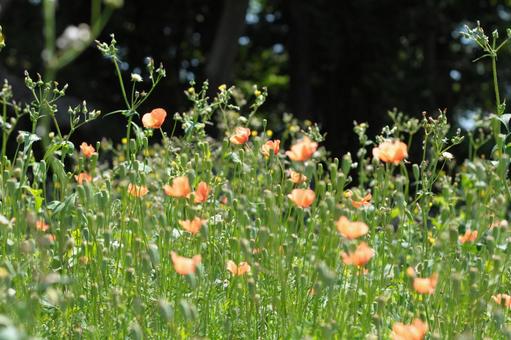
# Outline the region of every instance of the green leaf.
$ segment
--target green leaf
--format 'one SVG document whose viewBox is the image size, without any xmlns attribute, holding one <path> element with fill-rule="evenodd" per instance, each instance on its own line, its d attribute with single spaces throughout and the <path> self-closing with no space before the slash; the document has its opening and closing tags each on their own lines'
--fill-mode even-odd
<svg viewBox="0 0 511 340">
<path fill-rule="evenodd" d="M 5 39 L 3 34 L 2 33 L 2 28 L 0 25 L 0 52 L 4 46 L 5 48 Z"/>
<path fill-rule="evenodd" d="M 238 154 L 239 153 L 233 152 L 232 151 L 229 155 L 229 157 L 233 162 L 237 164 L 241 164 L 242 163 L 240 158 Z"/>
<path fill-rule="evenodd" d="M 32 194 L 33 198 L 34 196 L 35 210 L 38 211 L 41 209 L 43 201 L 44 201 L 43 192 L 43 190 L 41 189 L 36 189 L 29 187 L 24 187 Z"/>
<path fill-rule="evenodd" d="M 40 140 L 40 137 L 34 134 L 30 133 L 26 131 L 19 131 L 19 135 L 21 138 L 23 142 L 24 146 L 23 153 L 26 154 L 27 154 L 33 143 Z"/>
<path fill-rule="evenodd" d="M 499 116 L 495 117 L 505 126 L 508 131 L 509 129 L 509 122 L 511 118 L 511 113 L 506 113 Z"/>
<path fill-rule="evenodd" d="M 72 208 L 74 209 L 77 193 L 70 194 L 72 195 L 67 196 L 65 200 L 63 201 L 54 201 L 50 202 L 47 206 L 48 209 L 52 211 L 56 214 L 62 212 L 62 211 L 66 211 Z"/>
</svg>

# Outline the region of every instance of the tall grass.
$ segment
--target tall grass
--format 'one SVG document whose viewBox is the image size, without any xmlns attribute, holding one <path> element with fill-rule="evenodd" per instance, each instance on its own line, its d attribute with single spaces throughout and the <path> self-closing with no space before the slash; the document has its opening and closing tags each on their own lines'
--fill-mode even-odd
<svg viewBox="0 0 511 340">
<path fill-rule="evenodd" d="M 451 339 L 460 335 L 495 339 L 510 338 L 509 312 L 511 287 L 509 265 L 509 147 L 507 143 L 509 119 L 497 95 L 497 113 L 479 120 L 477 132 L 468 133 L 469 160 L 455 159 L 450 151 L 465 138 L 459 131 L 452 133 L 445 111 L 414 119 L 397 112 L 388 113 L 392 123 L 374 138 L 366 135 L 367 124 L 356 124 L 354 130 L 361 144 L 356 156 L 332 157 L 320 144 L 325 140 L 318 127 L 285 116 L 283 129 L 274 133 L 258 112 L 268 93 L 258 88 L 243 98 L 235 87 L 221 86 L 214 97 L 208 98 L 208 85 L 190 87 L 185 94 L 191 101 L 191 109 L 171 116 L 162 110 L 145 109 L 144 103 L 166 72 L 149 60 L 147 72 L 124 80 L 119 70 L 116 41 L 108 43 L 98 43 L 99 48 L 114 64 L 125 106 L 111 113 L 126 116 L 126 137 L 119 146 L 103 141 L 78 147 L 69 142 L 72 135 L 81 125 L 102 116 L 84 104 L 69 110 L 71 127 L 64 132 L 55 118 L 57 102 L 66 89 L 26 74 L 26 84 L 35 97 L 31 103 L 16 103 L 7 82 L 0 93 L 3 139 L 0 186 L 0 338 L 158 338 L 340 338 Z M 34 157 L 33 147 L 41 141 L 35 130 L 43 113 L 48 114 L 56 126 L 43 157 Z M 15 156 L 7 158 L 6 139 L 16 131 L 16 123 L 24 115 L 31 117 L 32 131 L 18 131 Z M 490 160 L 480 155 L 480 148 L 493 140 L 495 144 Z M 479 27 L 466 33 L 484 46 L 484 31 Z M 208 137 L 207 127 L 216 124 L 220 138 Z M 488 45 L 493 63 L 499 48 L 495 42 Z M 162 145 L 150 143 L 161 133 Z"/>
</svg>

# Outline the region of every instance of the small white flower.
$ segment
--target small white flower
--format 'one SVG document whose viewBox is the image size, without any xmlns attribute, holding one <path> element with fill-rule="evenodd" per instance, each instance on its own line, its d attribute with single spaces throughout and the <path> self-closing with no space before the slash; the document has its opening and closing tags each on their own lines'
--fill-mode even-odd
<svg viewBox="0 0 511 340">
<path fill-rule="evenodd" d="M 136 73 L 132 73 L 131 76 L 131 81 L 136 82 L 141 82 L 143 81 L 142 77 L 138 74 Z"/>
<path fill-rule="evenodd" d="M 452 153 L 446 151 L 442 153 L 442 157 L 447 160 L 451 160 L 455 158 L 454 157 Z"/>
<path fill-rule="evenodd" d="M 56 44 L 59 49 L 66 49 L 72 47 L 76 47 L 87 42 L 91 38 L 91 34 L 89 25 L 83 23 L 77 26 L 71 25 L 67 27 L 59 38 L 57 39 Z"/>
<path fill-rule="evenodd" d="M 223 215 L 217 214 L 213 216 L 210 219 L 211 223 L 214 224 L 218 224 L 223 222 L 224 220 L 222 216 Z"/>
<path fill-rule="evenodd" d="M 182 236 L 183 234 L 183 232 L 175 228 L 173 229 L 172 230 L 172 236 L 175 240 L 176 239 Z"/>
</svg>

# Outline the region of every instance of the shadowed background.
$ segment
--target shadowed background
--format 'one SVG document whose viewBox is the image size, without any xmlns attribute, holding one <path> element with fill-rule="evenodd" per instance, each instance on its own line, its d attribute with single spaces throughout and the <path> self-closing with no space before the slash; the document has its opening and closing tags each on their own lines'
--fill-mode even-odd
<svg viewBox="0 0 511 340">
<path fill-rule="evenodd" d="M 262 110 L 263 114 L 280 116 L 284 111 L 317 122 L 328 135 L 326 146 L 335 154 L 354 150 L 353 120 L 370 123 L 369 135 L 376 133 L 387 121 L 386 111 L 395 107 L 412 116 L 419 117 L 423 111 L 432 112 L 446 108 L 453 123 L 469 129 L 471 116 L 478 111 L 486 112 L 492 109 L 492 96 L 488 61 L 471 62 L 482 53 L 459 35 L 465 24 L 473 26 L 478 19 L 489 29 L 499 28 L 502 33 L 511 20 L 511 1 L 427 0 L 423 1 L 385 0 L 330 1 L 326 0 L 224 0 L 138 1 L 126 0 L 121 8 L 114 11 L 98 39 L 109 42 L 109 33 L 115 33 L 123 60 L 122 69 L 128 80 L 130 73 L 143 71 L 145 58 L 149 56 L 164 64 L 168 75 L 141 109 L 141 114 L 155 107 L 163 107 L 170 113 L 186 110 L 189 105 L 183 93 L 192 79 L 199 83 L 208 78 L 213 89 L 224 83 L 249 89 L 252 84 L 268 87 L 270 95 Z M 0 23 L 3 27 L 7 45 L 0 55 L 0 77 L 11 81 L 19 98 L 28 98 L 23 89 L 23 70 L 44 74 L 44 50 L 42 4 L 37 0 L 0 0 Z M 58 72 L 55 79 L 70 86 L 64 105 L 79 103 L 83 98 L 105 113 L 122 107 L 122 99 L 111 64 L 92 45 L 72 63 Z M 90 1 L 57 1 L 56 36 L 61 35 L 68 26 L 90 22 Z M 104 136 L 118 141 L 125 130 L 125 119 L 117 115 L 101 119 L 82 131 L 74 138 L 93 142 Z M 500 60 L 500 76 L 504 95 L 510 95 L 508 48 Z"/>
</svg>

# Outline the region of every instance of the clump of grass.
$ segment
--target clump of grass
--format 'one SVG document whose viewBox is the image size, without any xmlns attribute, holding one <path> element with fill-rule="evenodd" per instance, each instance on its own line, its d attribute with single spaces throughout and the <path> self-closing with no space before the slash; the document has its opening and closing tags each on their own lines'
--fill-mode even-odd
<svg viewBox="0 0 511 340">
<path fill-rule="evenodd" d="M 366 135 L 367 124 L 356 124 L 354 130 L 361 144 L 356 156 L 331 157 L 321 144 L 325 138 L 315 124 L 303 124 L 287 116 L 285 129 L 277 132 L 281 139 L 271 139 L 274 134 L 257 112 L 267 96 L 266 89 L 257 89 L 241 102 L 234 87 L 221 86 L 214 98 L 208 98 L 208 84 L 186 90 L 192 109 L 169 116 L 164 108 L 157 108 L 139 117 L 142 106 L 166 72 L 149 61 L 146 75 L 133 75 L 128 84 L 119 72 L 116 42 L 98 44 L 100 50 L 113 61 L 126 107 L 113 112 L 127 117 L 125 142 L 115 146 L 106 141 L 80 144 L 80 152 L 69 140 L 78 127 L 100 116 L 100 112 L 88 110 L 86 104 L 69 110 L 71 129 L 62 132 L 55 118 L 56 103 L 66 89 L 27 75 L 25 80 L 35 99 L 23 106 L 15 102 L 7 82 L 0 93 L 3 141 L 14 132 L 16 121 L 25 114 L 32 120 L 32 131 L 18 131 L 16 154 L 8 159 L 3 142 L 0 183 L 0 337 L 16 339 L 37 336 L 48 338 L 192 338 L 373 338 L 420 339 L 426 336 L 441 339 L 467 334 L 490 338 L 510 337 L 509 314 L 511 288 L 509 265 L 509 193 L 507 136 L 508 120 L 498 99 L 498 113 L 481 122 L 479 137 L 470 136 L 470 159 L 456 160 L 449 151 L 463 141 L 460 131 L 452 133 L 444 111 L 415 120 L 395 111 L 389 113 L 393 123 L 373 139 Z M 33 145 L 41 142 L 35 131 L 43 111 L 54 120 L 56 129 L 42 158 L 34 157 Z M 480 141 L 496 140 L 492 160 L 479 156 Z M 205 128 L 215 120 L 220 132 L 217 140 L 208 136 Z M 162 145 L 150 145 L 154 134 L 162 134 Z M 136 89 L 145 79 L 150 86 L 146 92 Z M 174 130 L 179 125 L 184 134 L 176 136 Z M 112 157 L 112 166 L 102 160 Z"/>
</svg>

